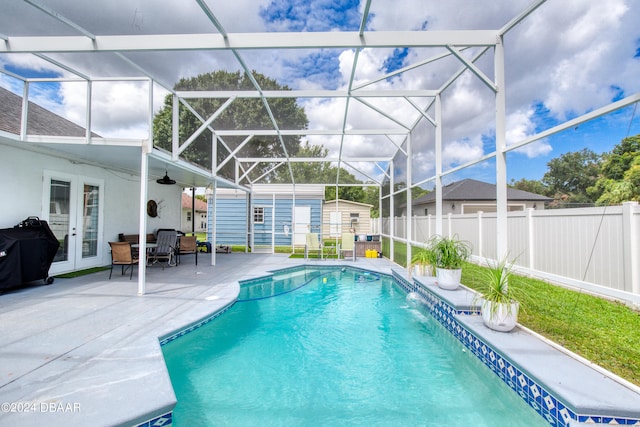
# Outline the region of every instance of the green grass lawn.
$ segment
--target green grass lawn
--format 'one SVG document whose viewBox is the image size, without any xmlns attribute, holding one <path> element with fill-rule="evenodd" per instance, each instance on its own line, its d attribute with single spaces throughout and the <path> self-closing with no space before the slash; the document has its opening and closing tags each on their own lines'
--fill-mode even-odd
<svg viewBox="0 0 640 427">
<path fill-rule="evenodd" d="M 519 323 L 631 382 L 640 386 L 640 313 L 620 303 L 610 301 L 584 293 L 564 288 L 535 279 L 518 276 L 508 284 L 517 287 L 521 295 L 521 311 L 519 317 Z M 463 267 L 462 283 L 470 288 L 476 289 L 483 276 L 481 266 L 468 263 Z"/>
</svg>

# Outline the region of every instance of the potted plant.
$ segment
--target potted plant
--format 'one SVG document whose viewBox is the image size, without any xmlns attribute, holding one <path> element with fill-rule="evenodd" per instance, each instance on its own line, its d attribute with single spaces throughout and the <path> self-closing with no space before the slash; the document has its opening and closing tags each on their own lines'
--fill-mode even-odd
<svg viewBox="0 0 640 427">
<path fill-rule="evenodd" d="M 436 259 L 435 254 L 431 247 L 429 246 L 425 248 L 416 248 L 412 255 L 411 262 L 409 266 L 409 274 L 411 275 L 415 269 L 415 271 L 417 276 L 433 276 L 434 272 L 434 267 L 436 263 Z"/>
<path fill-rule="evenodd" d="M 440 288 L 449 290 L 453 290 L 459 288 L 462 270 L 462 264 L 467 261 L 471 253 L 471 246 L 469 242 L 459 240 L 455 238 L 443 237 L 437 237 L 432 240 L 431 247 L 434 253 L 436 261 L 436 269 L 437 283 Z"/>
<path fill-rule="evenodd" d="M 518 314 L 520 305 L 516 295 L 517 291 L 515 287 L 509 285 L 510 279 L 513 285 L 512 267 L 514 262 L 507 262 L 505 259 L 497 263 L 490 264 L 483 278 L 484 279 L 480 285 L 478 297 L 481 299 L 481 311 L 484 324 L 491 329 L 498 331 L 505 332 L 511 331 L 517 324 Z"/>
</svg>

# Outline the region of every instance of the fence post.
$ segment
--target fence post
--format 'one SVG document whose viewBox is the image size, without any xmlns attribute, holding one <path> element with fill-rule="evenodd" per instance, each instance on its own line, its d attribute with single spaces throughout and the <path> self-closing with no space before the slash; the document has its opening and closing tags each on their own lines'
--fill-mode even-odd
<svg viewBox="0 0 640 427">
<path fill-rule="evenodd" d="M 640 230 L 634 217 L 638 202 L 624 202 L 622 212 L 624 244 L 623 242 L 624 269 L 624 289 L 635 294 L 640 294 L 640 263 L 637 261 L 640 260 L 640 245 L 638 242 L 640 239 Z"/>
<path fill-rule="evenodd" d="M 526 216 L 528 235 L 528 239 L 529 263 L 528 268 L 532 270 L 535 269 L 535 258 L 534 235 L 535 237 L 534 231 L 533 216 L 534 208 L 527 208 L 526 212 Z"/>
<path fill-rule="evenodd" d="M 483 212 L 478 210 L 477 214 L 478 226 L 478 255 L 479 257 L 483 257 Z"/>
</svg>

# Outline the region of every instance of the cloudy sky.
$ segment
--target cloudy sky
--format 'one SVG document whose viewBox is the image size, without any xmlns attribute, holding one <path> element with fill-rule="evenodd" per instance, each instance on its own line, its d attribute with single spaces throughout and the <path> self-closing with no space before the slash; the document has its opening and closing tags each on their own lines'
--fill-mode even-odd
<svg viewBox="0 0 640 427">
<path fill-rule="evenodd" d="M 549 0 L 505 36 L 507 100 L 507 141 L 511 143 L 640 91 L 640 5 L 637 0 Z M 210 33 L 216 31 L 195 0 L 113 0 L 97 2 L 70 0 L 39 0 L 35 3 L 54 11 L 94 34 Z M 358 31 L 365 5 L 355 0 L 236 0 L 232 2 L 206 1 L 226 32 Z M 397 0 L 393 2 L 372 0 L 367 31 L 497 29 L 531 5 L 533 0 Z M 493 150 L 495 102 L 492 92 L 474 75 L 468 71 L 443 93 L 445 168 L 465 163 Z M 600 152 L 608 151 L 625 136 L 640 133 L 640 112 L 632 106 L 509 154 L 509 179 L 540 179 L 548 161 L 562 153 L 587 148 Z M 293 50 L 268 50 L 240 51 L 241 58 L 250 67 L 293 89 L 345 89 L 349 83 L 355 54 L 353 50 L 326 49 L 313 51 Z M 109 137 L 146 138 L 148 134 L 146 112 L 147 82 L 102 82 L 93 84 L 92 130 Z M 166 93 L 160 85 L 171 87 L 180 78 L 218 70 L 240 71 L 241 67 L 231 52 L 130 52 L 126 57 L 156 78 L 156 109 Z M 46 35 L 77 35 L 76 31 L 21 0 L 3 0 L 0 34 L 11 36 Z M 444 49 L 366 49 L 359 52 L 354 87 L 442 53 Z M 31 83 L 31 99 L 82 125 L 85 121 L 86 84 L 77 82 Z M 394 75 L 369 86 L 373 89 L 438 89 L 461 64 L 453 58 Z M 93 78 L 141 74 L 130 63 L 114 55 L 52 54 L 53 59 L 72 62 L 77 70 Z M 344 99 L 301 99 L 312 129 L 340 129 L 343 125 Z M 5 71 L 30 77 L 67 77 L 73 74 L 31 55 L 1 54 L 0 65 Z M 414 182 L 433 174 L 433 129 L 424 123 L 414 133 Z M 346 137 L 342 152 L 347 155 L 391 154 L 396 146 L 372 136 Z M 398 127 L 363 104 L 352 101 L 348 127 Z M 419 113 L 403 99 L 368 100 L 376 108 L 393 114 L 403 124 L 412 125 Z M 489 181 L 493 180 L 494 171 L 491 161 L 447 178 L 452 180 L 471 175 Z M 312 144 L 322 144 L 334 154 L 340 149 L 340 137 L 308 137 Z M 493 78 L 493 54 L 491 50 L 477 61 L 476 66 Z M 22 94 L 22 85 L 18 79 L 0 73 L 0 85 Z M 373 166 L 362 164 L 362 170 L 379 175 Z M 480 51 L 471 48 L 463 53 L 468 59 Z M 414 99 L 417 105 L 426 106 L 428 99 Z"/>
</svg>

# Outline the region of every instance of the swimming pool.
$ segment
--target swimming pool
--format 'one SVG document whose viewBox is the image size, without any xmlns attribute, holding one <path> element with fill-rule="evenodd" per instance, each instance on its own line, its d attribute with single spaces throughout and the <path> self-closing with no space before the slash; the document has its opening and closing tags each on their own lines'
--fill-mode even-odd
<svg viewBox="0 0 640 427">
<path fill-rule="evenodd" d="M 391 278 L 353 269 L 335 269 L 323 270 L 303 268 L 243 284 L 237 303 L 212 322 L 164 346 L 163 350 L 178 402 L 173 414 L 176 426 L 215 425 L 405 425 L 543 426 L 549 425 L 516 395 L 480 361 L 471 354 L 432 317 L 407 298 L 406 293 Z"/>
</svg>

